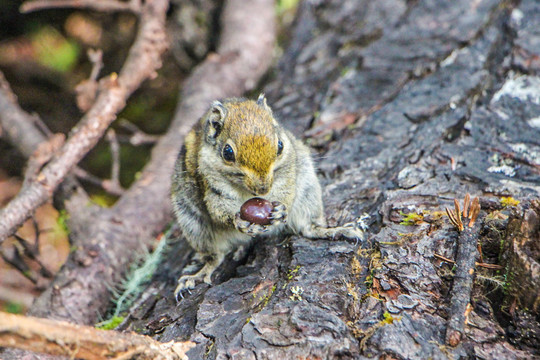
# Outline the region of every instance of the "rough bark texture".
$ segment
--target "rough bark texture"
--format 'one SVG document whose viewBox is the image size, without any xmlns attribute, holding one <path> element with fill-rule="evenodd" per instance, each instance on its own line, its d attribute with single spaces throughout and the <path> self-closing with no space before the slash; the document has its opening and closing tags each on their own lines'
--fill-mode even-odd
<svg viewBox="0 0 540 360">
<path fill-rule="evenodd" d="M 540 112 L 539 43 L 540 6 L 537 1 L 458 0 L 450 2 L 435 0 L 404 1 L 394 0 L 314 0 L 301 3 L 290 41 L 273 80 L 265 89 L 280 121 L 298 135 L 313 134 L 307 141 L 317 145 L 322 153 L 318 161 L 325 194 L 326 213 L 331 224 L 348 222 L 367 212 L 371 215 L 371 227 L 366 241 L 359 245 L 345 242 L 309 241 L 301 238 L 275 239 L 256 243 L 250 255 L 240 263 L 229 259 L 217 274 L 212 287 L 202 284 L 177 305 L 172 294 L 177 277 L 192 255 L 184 240 L 177 243 L 122 327 L 149 334 L 162 341 L 191 339 L 198 345 L 189 352 L 190 358 L 247 359 L 390 358 L 425 359 L 465 358 L 498 359 L 534 358 L 539 353 L 538 343 L 525 343 L 509 336 L 508 314 L 480 290 L 486 288 L 477 283 L 463 339 L 456 347 L 444 346 L 450 299 L 448 293 L 452 283 L 451 267 L 437 259 L 434 254 L 455 259 L 457 232 L 439 212 L 467 193 L 480 198 L 483 219 L 495 218 L 496 225 L 482 219 L 478 236 L 487 243 L 506 231 L 507 216 L 498 199 L 508 195 L 523 201 L 518 213 L 540 194 Z M 419 213 L 416 222 L 404 226 L 402 213 Z M 533 317 L 522 326 L 539 324 Z M 331 141 L 337 133 L 339 141 Z"/>
</svg>

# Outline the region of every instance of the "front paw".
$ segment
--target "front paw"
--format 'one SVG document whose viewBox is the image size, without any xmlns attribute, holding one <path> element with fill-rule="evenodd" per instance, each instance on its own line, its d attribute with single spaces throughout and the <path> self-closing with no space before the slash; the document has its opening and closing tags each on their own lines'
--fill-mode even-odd
<svg viewBox="0 0 540 360">
<path fill-rule="evenodd" d="M 184 297 L 184 292 L 186 292 L 191 293 L 190 289 L 194 289 L 196 282 L 201 280 L 201 278 L 195 274 L 193 275 L 185 275 L 181 276 L 178 280 L 178 284 L 174 292 L 174 295 L 177 302 L 178 302 L 180 298 L 183 299 Z"/>
<path fill-rule="evenodd" d="M 360 228 L 356 222 L 349 222 L 351 223 L 347 223 L 337 229 L 340 229 L 339 232 L 340 235 L 348 239 L 353 240 L 356 242 L 360 241 L 364 239 L 364 232 L 361 227 Z"/>
<path fill-rule="evenodd" d="M 240 212 L 238 212 L 235 217 L 235 226 L 237 230 L 248 235 L 253 236 L 259 235 L 265 233 L 269 230 L 269 225 L 262 225 L 250 222 L 241 218 Z"/>
<path fill-rule="evenodd" d="M 197 283 L 203 282 L 211 285 L 211 278 L 212 272 L 205 272 L 204 268 L 194 274 L 182 275 L 178 280 L 178 284 L 174 292 L 175 299 L 178 302 L 180 298 L 183 299 L 186 292 L 190 294 L 192 289 L 194 289 Z"/>
<path fill-rule="evenodd" d="M 255 236 L 266 233 L 273 227 L 286 222 L 287 216 L 287 211 L 285 205 L 278 201 L 274 201 L 272 204 L 272 209 L 268 215 L 268 220 L 269 220 L 267 224 L 259 224 L 251 222 L 247 220 L 242 219 L 241 213 L 239 211 L 235 217 L 235 225 L 236 229 L 243 233 L 247 234 L 251 236 Z"/>
<path fill-rule="evenodd" d="M 273 208 L 270 214 L 271 223 L 269 224 L 273 225 L 277 225 L 281 223 L 286 223 L 287 221 L 287 210 L 286 206 L 282 203 L 278 201 L 274 201 L 272 202 Z"/>
</svg>

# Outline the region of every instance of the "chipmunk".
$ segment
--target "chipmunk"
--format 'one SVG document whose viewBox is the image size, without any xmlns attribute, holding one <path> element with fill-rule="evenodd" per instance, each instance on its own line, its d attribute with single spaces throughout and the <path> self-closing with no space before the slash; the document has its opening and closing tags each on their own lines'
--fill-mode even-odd
<svg viewBox="0 0 540 360">
<path fill-rule="evenodd" d="M 227 254 L 236 248 L 248 244 L 253 237 L 263 234 L 267 236 L 287 234 L 296 234 L 312 239 L 334 238 L 338 236 L 357 240 L 363 238 L 363 232 L 353 224 L 328 229 L 324 215 L 321 190 L 309 149 L 276 121 L 262 93 L 256 101 L 239 98 L 213 102 L 210 108 L 185 138 L 185 142 L 177 159 L 172 180 L 171 198 L 176 219 L 186 239 L 196 252 L 196 258 L 205 264 L 196 274 L 184 275 L 179 278 L 175 296 L 182 295 L 182 291 L 194 288 L 196 282 L 201 281 L 211 284 L 211 276 Z M 241 219 L 240 210 L 242 203 L 255 196 L 264 198 L 272 202 L 271 221 L 270 225 L 260 225 Z"/>
</svg>

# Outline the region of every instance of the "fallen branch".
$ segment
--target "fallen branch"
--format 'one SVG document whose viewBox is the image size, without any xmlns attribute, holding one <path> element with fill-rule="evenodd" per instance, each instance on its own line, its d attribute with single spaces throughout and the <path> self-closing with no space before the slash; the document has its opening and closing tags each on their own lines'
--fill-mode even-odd
<svg viewBox="0 0 540 360">
<path fill-rule="evenodd" d="M 123 358 L 130 359 L 136 356 L 137 359 L 152 359 L 168 360 L 187 359 L 186 351 L 195 345 L 193 342 L 177 342 L 161 343 L 149 337 L 133 333 L 122 333 L 115 331 L 100 330 L 89 326 L 76 325 L 61 321 L 9 314 L 0 312 L 0 347 L 8 347 L 61 356 L 65 356 L 90 360 L 117 359 Z"/>
<path fill-rule="evenodd" d="M 134 13 L 139 13 L 141 10 L 141 0 L 120 1 L 114 0 L 101 0 L 97 1 L 93 0 L 36 0 L 32 1 L 29 1 L 22 4 L 20 10 L 22 13 L 26 13 L 44 9 L 57 8 L 85 8 L 95 10 L 102 12 L 107 12 L 130 11 Z"/>
<path fill-rule="evenodd" d="M 470 195 L 465 196 L 463 217 L 471 219 L 466 229 L 461 221 L 462 215 L 460 208 L 459 202 L 455 199 L 455 213 L 447 208 L 446 210 L 451 222 L 459 232 L 456 258 L 455 263 L 457 266 L 451 293 L 450 309 L 447 326 L 446 337 L 446 343 L 451 346 L 457 346 L 461 341 L 468 318 L 469 313 L 472 309 L 470 302 L 475 274 L 475 265 L 479 257 L 477 243 L 479 231 L 479 226 L 476 222 L 480 209 L 478 198 L 475 198 L 470 204 Z"/>
</svg>

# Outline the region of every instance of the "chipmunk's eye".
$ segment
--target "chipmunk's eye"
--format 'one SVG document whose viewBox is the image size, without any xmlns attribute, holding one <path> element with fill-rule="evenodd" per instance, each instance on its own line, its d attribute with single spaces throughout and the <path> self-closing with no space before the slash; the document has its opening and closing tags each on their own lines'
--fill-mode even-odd
<svg viewBox="0 0 540 360">
<path fill-rule="evenodd" d="M 283 151 L 283 144 L 281 140 L 279 140 L 278 143 L 277 155 L 280 156 Z"/>
<path fill-rule="evenodd" d="M 228 144 L 226 144 L 222 151 L 222 156 L 224 160 L 230 162 L 234 162 L 235 160 L 235 156 L 234 151 L 230 145 Z"/>
</svg>

